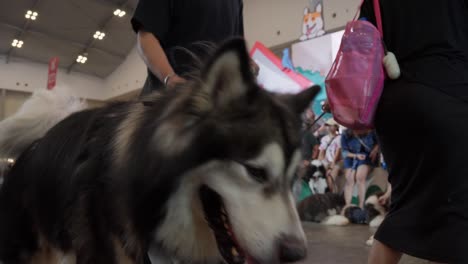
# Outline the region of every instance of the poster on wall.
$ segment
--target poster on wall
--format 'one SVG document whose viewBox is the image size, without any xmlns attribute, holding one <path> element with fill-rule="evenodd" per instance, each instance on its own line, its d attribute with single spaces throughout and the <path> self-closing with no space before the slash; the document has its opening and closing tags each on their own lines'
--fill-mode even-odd
<svg viewBox="0 0 468 264">
<path fill-rule="evenodd" d="M 49 62 L 48 73 L 47 88 L 48 90 L 52 90 L 56 85 L 57 74 L 58 68 L 59 58 L 57 57 L 52 57 Z"/>
<path fill-rule="evenodd" d="M 323 35 L 325 34 L 324 28 L 323 9 L 323 0 L 310 0 L 309 5 L 305 7 L 303 12 L 302 27 L 302 33 L 299 39 L 303 41 L 309 40 Z"/>
<path fill-rule="evenodd" d="M 296 69 L 296 71 L 310 80 L 314 83 L 321 86 L 323 89 L 325 86 L 325 79 L 334 61 L 341 42 L 344 31 L 339 31 L 306 41 L 299 42 L 292 45 L 292 61 Z M 321 112 L 321 104 L 326 98 L 325 88 L 317 97 L 314 104 L 314 112 L 319 114 Z"/>
<path fill-rule="evenodd" d="M 257 79 L 258 84 L 268 91 L 279 93 L 297 93 L 309 87 L 313 84 L 310 80 L 283 65 L 282 60 L 279 58 L 270 50 L 260 42 L 256 42 L 251 50 L 250 54 L 252 58 L 258 65 L 260 69 Z"/>
</svg>

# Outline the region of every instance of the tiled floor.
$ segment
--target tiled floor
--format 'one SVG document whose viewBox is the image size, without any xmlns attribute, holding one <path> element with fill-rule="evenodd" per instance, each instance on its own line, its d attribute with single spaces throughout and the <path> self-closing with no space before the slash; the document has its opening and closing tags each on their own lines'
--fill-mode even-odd
<svg viewBox="0 0 468 264">
<path fill-rule="evenodd" d="M 370 247 L 366 246 L 367 239 L 376 231 L 366 226 L 358 225 L 339 227 L 329 227 L 316 224 L 304 223 L 304 227 L 308 240 L 309 247 L 307 260 L 300 263 L 303 264 L 363 264 L 367 263 L 367 258 Z M 400 264 L 425 264 L 429 262 L 416 259 L 405 255 Z"/>
</svg>

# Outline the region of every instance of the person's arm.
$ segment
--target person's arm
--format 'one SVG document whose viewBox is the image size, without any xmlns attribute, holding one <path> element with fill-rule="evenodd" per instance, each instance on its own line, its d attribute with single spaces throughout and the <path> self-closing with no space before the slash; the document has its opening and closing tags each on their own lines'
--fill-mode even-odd
<svg viewBox="0 0 468 264">
<path fill-rule="evenodd" d="M 374 146 L 371 151 L 369 157 L 371 158 L 372 162 L 376 162 L 379 157 L 380 147 L 378 143 L 377 135 L 375 131 L 372 131 L 371 133 L 372 139 L 374 143 Z"/>
<path fill-rule="evenodd" d="M 172 26 L 173 17 L 176 10 L 173 6 L 172 0 L 140 0 L 135 11 L 131 21 L 132 28 L 137 36 L 137 49 L 139 54 L 151 72 L 163 83 L 167 82 L 167 86 L 171 87 L 182 80 L 178 76 L 174 75 L 174 71 L 170 64 L 163 48 Z"/>
<path fill-rule="evenodd" d="M 379 199 L 379 203 L 382 205 L 386 205 L 389 201 L 391 197 L 392 187 L 390 183 L 388 183 L 387 188 L 387 189 L 384 195 L 382 195 Z"/>
<path fill-rule="evenodd" d="M 370 153 L 369 157 L 370 157 L 373 162 L 376 162 L 378 157 L 379 157 L 379 155 L 380 149 L 378 144 L 376 144 Z"/>
<path fill-rule="evenodd" d="M 350 152 L 350 150 L 348 146 L 349 145 L 348 142 L 349 138 L 345 135 L 344 134 L 341 138 L 341 147 L 343 155 L 346 158 L 352 158 L 352 159 L 356 158 L 360 159 L 364 158 L 362 157 L 363 155 L 365 160 L 365 155 L 354 153 Z"/>
<path fill-rule="evenodd" d="M 329 144 L 327 141 L 327 140 L 329 137 L 328 136 L 324 136 L 321 140 L 319 148 L 319 152 L 318 159 L 320 160 L 324 160 L 326 155 L 326 150 Z"/>
<path fill-rule="evenodd" d="M 239 25 L 240 23 L 239 28 L 241 37 L 246 37 L 244 36 L 245 34 L 244 29 L 243 12 L 243 0 L 240 0 L 240 8 L 239 21 Z"/>
<path fill-rule="evenodd" d="M 167 87 L 172 88 L 178 83 L 185 81 L 175 73 L 172 67 L 169 62 L 167 57 L 159 41 L 152 33 L 148 32 L 143 29 L 139 29 L 137 36 L 137 42 L 138 52 L 140 56 L 151 71 L 162 83 L 167 84 Z"/>
<path fill-rule="evenodd" d="M 338 147 L 335 153 L 333 160 L 333 165 L 334 165 L 340 160 L 341 156 L 341 147 Z"/>
</svg>

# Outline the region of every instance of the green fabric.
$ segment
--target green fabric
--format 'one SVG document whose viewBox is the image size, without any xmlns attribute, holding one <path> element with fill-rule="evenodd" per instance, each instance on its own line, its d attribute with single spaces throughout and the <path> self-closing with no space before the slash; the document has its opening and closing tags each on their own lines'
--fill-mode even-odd
<svg viewBox="0 0 468 264">
<path fill-rule="evenodd" d="M 307 182 L 303 181 L 302 182 L 302 188 L 301 193 L 299 199 L 299 201 L 301 201 L 308 197 L 312 195 L 313 193 L 309 186 Z"/>
<path fill-rule="evenodd" d="M 381 188 L 379 186 L 375 185 L 371 185 L 367 188 L 365 198 L 366 199 L 372 195 L 383 192 Z M 357 206 L 359 206 L 359 200 L 358 196 L 353 196 L 351 202 L 351 204 L 353 204 Z"/>
<path fill-rule="evenodd" d="M 367 188 L 366 195 L 365 194 L 366 199 L 371 196 L 379 193 L 382 193 L 383 191 L 379 186 L 375 185 L 372 185 Z"/>
</svg>

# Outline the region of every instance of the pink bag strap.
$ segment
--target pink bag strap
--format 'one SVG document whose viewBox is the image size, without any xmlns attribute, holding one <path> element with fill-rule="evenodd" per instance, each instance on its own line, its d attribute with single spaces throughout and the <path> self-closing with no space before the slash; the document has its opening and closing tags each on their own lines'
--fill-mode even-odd
<svg viewBox="0 0 468 264">
<path fill-rule="evenodd" d="M 373 0 L 374 12 L 375 17 L 376 19 L 377 27 L 381 34 L 382 37 L 383 35 L 383 27 L 381 13 L 380 5 L 380 1 L 378 0 Z M 353 20 L 354 21 L 358 20 L 357 19 L 363 4 L 365 0 L 361 0 L 361 2 Z"/>
<path fill-rule="evenodd" d="M 373 0 L 374 12 L 376 19 L 377 27 L 379 30 L 381 34 L 382 37 L 383 35 L 383 27 L 381 14 L 380 1 L 378 0 Z"/>
</svg>

